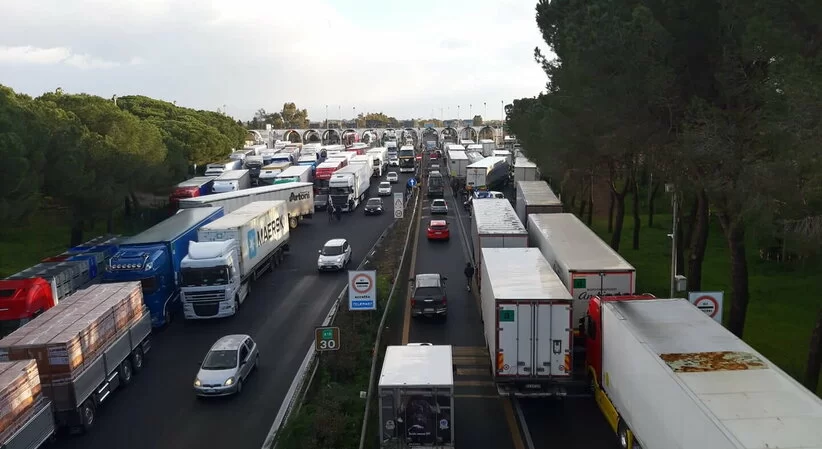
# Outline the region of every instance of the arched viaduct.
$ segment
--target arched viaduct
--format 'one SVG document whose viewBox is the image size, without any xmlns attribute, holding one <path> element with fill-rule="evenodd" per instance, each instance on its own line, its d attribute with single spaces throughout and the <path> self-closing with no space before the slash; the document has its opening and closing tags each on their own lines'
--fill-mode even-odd
<svg viewBox="0 0 822 449">
<path fill-rule="evenodd" d="M 261 136 L 263 140 L 273 144 L 277 140 L 287 140 L 297 143 L 303 143 L 320 142 L 325 144 L 361 142 L 370 142 L 373 138 L 381 141 L 388 132 L 393 131 L 398 139 L 402 140 L 404 136 L 410 134 L 414 142 L 433 140 L 439 142 L 446 139 L 456 142 L 460 140 L 470 140 L 477 142 L 481 139 L 502 140 L 502 129 L 489 126 L 469 126 L 464 128 L 448 127 L 408 128 L 359 128 L 333 129 L 287 129 L 255 130 L 249 131 Z"/>
</svg>

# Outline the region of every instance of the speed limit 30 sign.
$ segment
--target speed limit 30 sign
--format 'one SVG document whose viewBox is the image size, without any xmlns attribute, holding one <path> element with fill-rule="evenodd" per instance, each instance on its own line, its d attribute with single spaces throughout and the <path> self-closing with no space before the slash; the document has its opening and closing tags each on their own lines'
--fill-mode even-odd
<svg viewBox="0 0 822 449">
<path fill-rule="evenodd" d="M 315 329 L 315 350 L 318 352 L 335 351 L 339 350 L 340 344 L 340 329 L 337 327 L 320 327 Z"/>
</svg>

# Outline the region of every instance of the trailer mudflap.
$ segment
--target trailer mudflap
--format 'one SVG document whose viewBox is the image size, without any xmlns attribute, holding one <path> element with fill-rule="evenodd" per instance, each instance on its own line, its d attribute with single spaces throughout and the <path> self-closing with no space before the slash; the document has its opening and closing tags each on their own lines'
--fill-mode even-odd
<svg viewBox="0 0 822 449">
<path fill-rule="evenodd" d="M 32 449 L 40 447 L 47 440 L 53 435 L 55 431 L 51 404 L 48 400 L 44 400 L 37 406 L 38 408 L 26 423 L 10 436 L 6 441 L 0 442 L 0 449 Z"/>
</svg>

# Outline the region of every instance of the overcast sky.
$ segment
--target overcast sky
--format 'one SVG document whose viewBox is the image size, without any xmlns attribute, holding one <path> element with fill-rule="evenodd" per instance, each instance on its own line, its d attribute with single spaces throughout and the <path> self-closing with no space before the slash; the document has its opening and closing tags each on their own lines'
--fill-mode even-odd
<svg viewBox="0 0 822 449">
<path fill-rule="evenodd" d="M 0 0 L 0 83 L 34 96 L 59 87 L 70 93 L 86 92 L 102 96 L 141 94 L 196 108 L 215 110 L 224 106 L 230 115 L 248 120 L 259 107 L 275 112 L 287 101 L 294 101 L 301 108 L 307 108 L 312 121 L 328 118 L 351 118 L 355 112 L 382 112 L 399 118 L 443 116 L 454 118 L 468 118 L 470 112 L 484 114 L 486 119 L 500 119 L 502 101 L 536 95 L 543 89 L 548 78 L 532 58 L 535 45 L 546 49 L 534 20 L 536 0 L 380 0 L 31 0 Z"/>
</svg>

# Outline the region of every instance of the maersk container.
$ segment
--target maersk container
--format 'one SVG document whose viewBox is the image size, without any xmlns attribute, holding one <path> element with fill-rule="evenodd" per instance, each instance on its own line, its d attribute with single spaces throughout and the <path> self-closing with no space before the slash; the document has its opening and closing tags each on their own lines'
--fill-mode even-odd
<svg viewBox="0 0 822 449">
<path fill-rule="evenodd" d="M 524 248 L 528 246 L 528 232 L 520 221 L 509 201 L 505 199 L 484 199 L 479 201 L 472 201 L 473 215 L 471 233 L 473 249 L 472 256 L 477 274 L 479 278 L 477 284 L 481 286 L 481 263 L 481 248 Z"/>
<path fill-rule="evenodd" d="M 538 213 L 560 213 L 564 210 L 562 203 L 553 192 L 547 182 L 543 181 L 516 181 L 516 211 L 518 216 L 523 224 L 528 228 L 528 215 Z"/>
<path fill-rule="evenodd" d="M 539 249 L 574 298 L 574 322 L 576 327 L 585 315 L 590 297 L 595 295 L 602 296 L 630 295 L 635 293 L 636 270 L 631 265 L 572 213 L 554 213 L 552 214 L 531 214 L 528 218 L 528 232 L 530 245 Z"/>
<path fill-rule="evenodd" d="M 539 250 L 535 248 L 482 248 L 482 274 L 481 307 L 485 336 L 491 359 L 492 373 L 499 387 L 509 386 L 518 389 L 520 394 L 534 394 L 545 395 L 557 388 L 557 383 L 570 378 L 572 373 L 572 297 Z"/>
<path fill-rule="evenodd" d="M 223 207 L 225 213 L 230 213 L 246 205 L 256 201 L 266 201 L 283 200 L 288 204 L 290 228 L 296 228 L 300 219 L 313 217 L 314 209 L 314 192 L 312 183 L 296 182 L 264 186 L 245 189 L 240 191 L 217 194 L 196 198 L 184 199 L 180 201 L 180 208 L 185 209 L 201 207 Z"/>
<path fill-rule="evenodd" d="M 288 241 L 289 231 L 286 225 L 287 219 L 287 207 L 285 201 L 258 201 L 249 204 L 202 227 L 198 231 L 198 242 L 221 242 L 233 239 L 239 245 L 240 253 L 239 275 L 244 278 L 255 269 L 259 262 L 267 260 L 268 255 Z"/>
<path fill-rule="evenodd" d="M 410 344 L 403 346 L 387 346 L 378 385 L 380 434 L 380 448 L 393 449 L 415 448 L 420 449 L 439 449 L 454 448 L 454 376 L 451 345 Z"/>
<path fill-rule="evenodd" d="M 516 157 L 514 160 L 514 181 L 536 181 L 540 179 L 540 174 L 537 165 L 524 157 Z"/>
<path fill-rule="evenodd" d="M 634 440 L 634 447 L 655 448 L 753 449 L 770 448 L 822 448 L 822 400 L 770 361 L 685 299 L 650 299 L 639 297 L 603 301 L 599 315 L 593 310 L 591 339 L 588 343 L 589 348 L 595 348 L 599 358 L 588 349 L 589 365 L 595 373 L 597 401 L 622 439 Z"/>
</svg>

